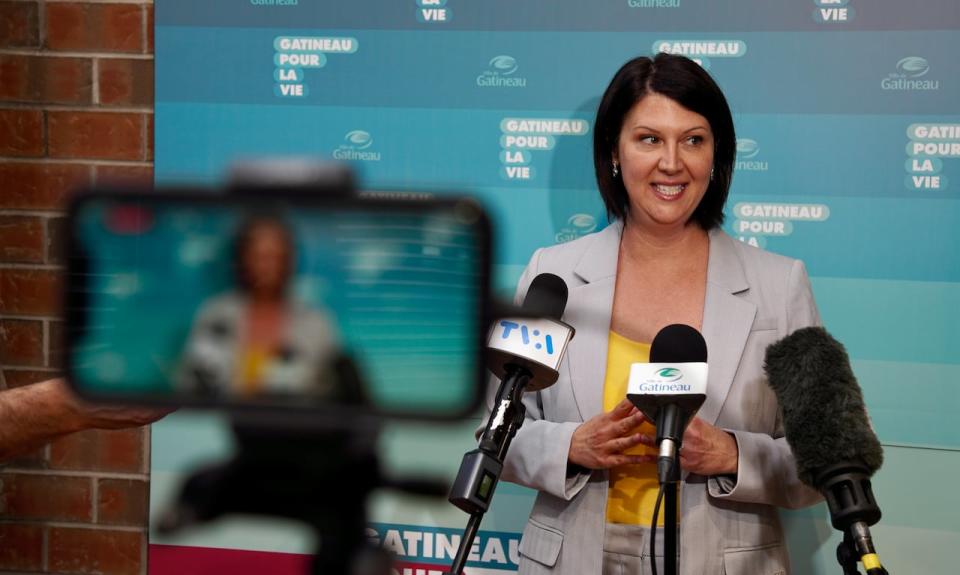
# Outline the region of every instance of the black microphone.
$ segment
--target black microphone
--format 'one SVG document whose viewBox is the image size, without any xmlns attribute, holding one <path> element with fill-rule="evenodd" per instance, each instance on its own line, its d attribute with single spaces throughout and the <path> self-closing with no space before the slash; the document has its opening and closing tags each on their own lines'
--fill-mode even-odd
<svg viewBox="0 0 960 575">
<path fill-rule="evenodd" d="M 658 476 L 660 483 L 679 481 L 679 468 L 677 458 L 685 429 L 706 398 L 707 366 L 707 347 L 703 336 L 694 328 L 681 324 L 672 324 L 661 329 L 652 342 L 650 352 L 650 364 L 636 364 L 632 365 L 628 389 L 628 398 L 656 427 L 656 441 L 660 448 L 658 460 Z"/>
<path fill-rule="evenodd" d="M 853 544 L 868 573 L 885 573 L 875 551 L 869 527 L 880 520 L 881 512 L 874 498 L 870 478 L 882 465 L 883 457 L 882 448 L 869 422 L 861 390 L 853 373 L 848 356 L 843 346 L 821 327 L 808 327 L 796 331 L 767 348 L 764 368 L 782 411 L 785 436 L 795 458 L 799 480 L 823 493 L 828 504 L 833 527 L 843 532 Z"/>
<path fill-rule="evenodd" d="M 511 440 L 523 422 L 526 410 L 521 401 L 524 392 L 541 390 L 556 382 L 559 374 L 558 369 L 568 343 L 574 334 L 574 329 L 560 320 L 566 305 L 568 291 L 565 282 L 555 274 L 543 273 L 535 277 L 531 283 L 517 317 L 500 319 L 494 322 L 488 339 L 487 366 L 501 381 L 490 417 L 479 442 L 479 448 L 466 454 L 448 500 L 468 513 L 485 512 L 502 469 L 502 463 Z"/>
<path fill-rule="evenodd" d="M 521 399 L 524 391 L 538 391 L 555 383 L 559 376 L 558 368 L 575 329 L 560 320 L 566 306 L 568 291 L 564 281 L 554 274 L 544 273 L 535 277 L 528 288 L 522 307 L 516 317 L 497 320 L 491 328 L 488 340 L 487 366 L 501 381 L 492 412 L 479 442 L 479 447 L 465 454 L 448 500 L 471 516 L 469 520 L 450 571 L 454 575 L 461 575 L 484 513 L 488 510 L 510 443 L 524 421 L 526 411 Z"/>
</svg>

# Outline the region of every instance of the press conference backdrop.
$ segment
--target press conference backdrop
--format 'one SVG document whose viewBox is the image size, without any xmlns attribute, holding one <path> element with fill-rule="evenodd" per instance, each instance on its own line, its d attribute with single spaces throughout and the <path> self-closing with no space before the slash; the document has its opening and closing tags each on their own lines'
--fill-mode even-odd
<svg viewBox="0 0 960 575">
<path fill-rule="evenodd" d="M 348 3 L 312 0 L 165 0 L 156 6 L 156 178 L 159 183 L 220 181 L 229 163 L 245 157 L 294 154 L 350 162 L 370 189 L 413 190 L 437 194 L 466 189 L 485 202 L 496 222 L 495 278 L 499 288 L 510 291 L 534 248 L 576 239 L 608 224 L 592 178 L 591 141 L 595 108 L 614 70 L 631 57 L 664 51 L 693 57 L 716 77 L 734 110 L 738 136 L 736 170 L 724 227 L 733 237 L 806 261 L 825 325 L 848 347 L 887 459 L 874 484 L 885 517 L 873 533 L 892 572 L 952 573 L 952 550 L 960 546 L 960 494 L 953 486 L 960 473 L 960 344 L 960 4 L 955 0 L 762 0 L 719 2 L 712 0 L 352 0 Z M 313 545 L 304 530 L 271 519 L 222 522 L 173 537 L 151 536 L 154 572 L 183 572 L 198 560 L 232 561 L 242 557 L 237 573 L 263 562 L 274 570 L 294 565 Z M 451 562 L 466 516 L 446 503 L 384 495 L 372 502 L 371 537 L 399 555 L 398 573 L 436 573 Z M 224 423 L 212 416 L 177 414 L 154 427 L 152 511 L 162 510 L 189 469 L 232 450 Z M 472 447 L 473 420 L 449 430 L 409 425 L 392 427 L 381 450 L 391 469 L 454 476 L 461 454 Z M 470 573 L 506 573 L 516 569 L 518 539 L 534 495 L 526 489 L 501 483 L 469 564 Z M 795 573 L 836 573 L 834 550 L 837 540 L 822 506 L 784 514 Z"/>
</svg>

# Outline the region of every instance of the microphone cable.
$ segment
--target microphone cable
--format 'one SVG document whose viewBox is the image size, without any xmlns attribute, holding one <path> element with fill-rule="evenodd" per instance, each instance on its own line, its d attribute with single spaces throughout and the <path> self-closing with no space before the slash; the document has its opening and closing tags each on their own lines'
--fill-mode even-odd
<svg viewBox="0 0 960 575">
<path fill-rule="evenodd" d="M 651 569 L 652 575 L 657 575 L 657 570 L 655 548 L 657 525 L 662 501 L 666 484 L 661 482 L 652 517 L 650 532 L 650 547 Z"/>
</svg>

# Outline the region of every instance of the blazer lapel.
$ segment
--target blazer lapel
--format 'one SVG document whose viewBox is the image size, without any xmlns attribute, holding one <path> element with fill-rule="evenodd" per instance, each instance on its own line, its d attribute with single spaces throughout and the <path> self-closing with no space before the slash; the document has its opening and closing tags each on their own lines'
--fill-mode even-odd
<svg viewBox="0 0 960 575">
<path fill-rule="evenodd" d="M 736 295 L 749 289 L 742 265 L 735 251 L 734 240 L 720 230 L 713 230 L 710 234 L 710 246 L 703 323 L 703 334 L 707 344 L 709 369 L 707 398 L 698 415 L 710 424 L 715 424 L 731 386 L 757 311 L 754 304 Z"/>
<path fill-rule="evenodd" d="M 575 339 L 579 341 L 569 349 L 569 366 L 575 401 L 582 421 L 586 420 L 602 411 L 604 383 L 610 326 L 622 224 L 616 220 L 599 233 L 574 268 L 574 273 L 586 283 L 571 288 L 569 293 L 567 321 L 577 327 Z"/>
</svg>

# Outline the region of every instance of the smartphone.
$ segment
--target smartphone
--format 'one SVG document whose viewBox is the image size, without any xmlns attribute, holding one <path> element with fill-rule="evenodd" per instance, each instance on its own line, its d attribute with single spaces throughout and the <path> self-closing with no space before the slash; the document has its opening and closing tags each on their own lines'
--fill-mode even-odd
<svg viewBox="0 0 960 575">
<path fill-rule="evenodd" d="M 336 418 L 358 413 L 425 419 L 456 419 L 473 412 L 479 405 L 485 380 L 483 353 L 489 319 L 490 223 L 479 203 L 464 197 L 389 199 L 274 192 L 230 194 L 201 189 L 89 191 L 76 195 L 67 212 L 67 273 L 65 285 L 66 365 L 69 381 L 81 395 L 95 401 L 269 410 L 280 414 L 305 411 Z"/>
</svg>

